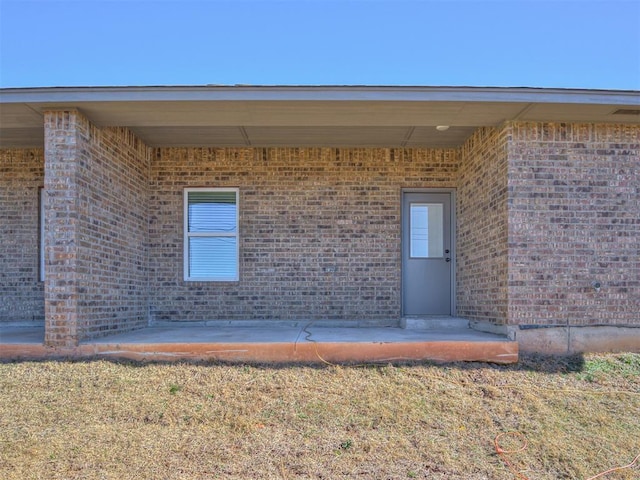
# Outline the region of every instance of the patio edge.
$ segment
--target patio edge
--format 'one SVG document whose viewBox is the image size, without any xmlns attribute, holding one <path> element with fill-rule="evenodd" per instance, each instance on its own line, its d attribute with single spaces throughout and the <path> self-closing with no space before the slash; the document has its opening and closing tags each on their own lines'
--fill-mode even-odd
<svg viewBox="0 0 640 480">
<path fill-rule="evenodd" d="M 104 358 L 143 361 L 177 362 L 184 361 L 215 361 L 233 363 L 266 363 L 281 364 L 285 363 L 326 364 L 389 363 L 409 361 L 431 361 L 439 363 L 462 361 L 472 361 L 504 364 L 517 363 L 519 350 L 518 343 L 510 341 L 426 341 L 422 342 L 362 342 L 248 343 L 151 343 L 145 344 L 123 343 L 99 343 L 84 344 L 71 348 L 52 348 L 36 344 L 4 344 L 0 356 L 0 360 L 6 360 L 87 359 Z"/>
</svg>

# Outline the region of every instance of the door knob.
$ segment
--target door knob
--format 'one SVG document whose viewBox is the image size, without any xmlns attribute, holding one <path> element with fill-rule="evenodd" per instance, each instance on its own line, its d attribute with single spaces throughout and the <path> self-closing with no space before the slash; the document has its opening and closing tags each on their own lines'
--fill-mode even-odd
<svg viewBox="0 0 640 480">
<path fill-rule="evenodd" d="M 452 259 L 448 257 L 446 258 L 445 259 L 446 262 L 450 262 L 451 260 Z"/>
</svg>

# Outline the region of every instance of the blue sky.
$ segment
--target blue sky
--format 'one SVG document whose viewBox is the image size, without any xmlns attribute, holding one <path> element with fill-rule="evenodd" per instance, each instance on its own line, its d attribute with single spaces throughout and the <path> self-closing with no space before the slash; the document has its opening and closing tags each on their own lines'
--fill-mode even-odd
<svg viewBox="0 0 640 480">
<path fill-rule="evenodd" d="M 0 87 L 54 86 L 247 84 L 260 85 L 400 85 L 517 86 L 610 89 L 640 89 L 640 0 L 569 0 L 451 1 L 316 0 L 280 1 L 169 1 L 104 0 L 66 1 L 0 0 Z"/>
</svg>

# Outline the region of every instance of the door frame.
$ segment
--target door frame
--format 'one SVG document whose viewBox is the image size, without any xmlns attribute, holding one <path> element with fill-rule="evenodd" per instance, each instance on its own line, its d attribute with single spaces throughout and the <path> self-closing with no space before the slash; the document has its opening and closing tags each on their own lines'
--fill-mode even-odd
<svg viewBox="0 0 640 480">
<path fill-rule="evenodd" d="M 449 194 L 451 199 L 450 226 L 450 237 L 454 255 L 451 256 L 451 283 L 450 287 L 451 295 L 451 317 L 457 316 L 457 305 L 456 298 L 457 294 L 456 287 L 456 259 L 457 255 L 456 218 L 456 188 L 450 188 L 402 188 L 400 198 L 401 213 L 400 218 L 400 228 L 401 232 L 400 239 L 400 261 L 401 265 L 400 272 L 401 287 L 400 292 L 401 318 L 405 318 L 404 305 L 404 295 L 405 291 L 404 280 L 404 272 L 403 249 L 406 241 L 405 236 L 408 232 L 403 228 L 405 211 L 404 202 L 404 198 L 405 194 L 418 193 L 440 193 Z"/>
</svg>

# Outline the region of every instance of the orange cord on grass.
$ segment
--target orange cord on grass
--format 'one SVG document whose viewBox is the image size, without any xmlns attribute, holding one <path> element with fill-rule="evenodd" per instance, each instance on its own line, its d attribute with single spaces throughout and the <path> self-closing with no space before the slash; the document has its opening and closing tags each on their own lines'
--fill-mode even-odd
<svg viewBox="0 0 640 480">
<path fill-rule="evenodd" d="M 613 472 L 628 468 L 632 468 L 637 461 L 640 460 L 640 454 L 638 454 L 633 460 L 632 462 L 627 465 L 619 467 L 615 467 L 603 472 L 596 475 L 585 480 L 593 480 L 597 478 Z"/>
<path fill-rule="evenodd" d="M 496 452 L 515 475 L 522 480 L 529 480 L 527 477 L 515 469 L 513 465 L 505 455 L 524 451 L 527 447 L 527 440 L 525 436 L 519 432 L 512 431 L 502 433 L 496 436 L 494 440 L 494 444 Z M 521 439 L 522 444 L 519 448 L 506 450 L 501 447 L 499 441 L 503 436 L 515 436 Z M 640 458 L 640 454 L 638 454 L 631 463 L 619 467 L 615 467 L 588 478 L 587 480 L 593 480 L 613 472 L 633 467 Z"/>
<path fill-rule="evenodd" d="M 519 432 L 512 431 L 510 432 L 504 432 L 496 436 L 494 440 L 494 444 L 496 452 L 501 458 L 504 462 L 515 475 L 522 480 L 529 480 L 528 478 L 517 470 L 509 460 L 506 455 L 520 452 L 524 451 L 527 447 L 527 440 L 525 436 Z M 499 441 L 503 436 L 516 436 L 521 439 L 522 443 L 521 448 L 506 450 L 500 446 Z"/>
</svg>

